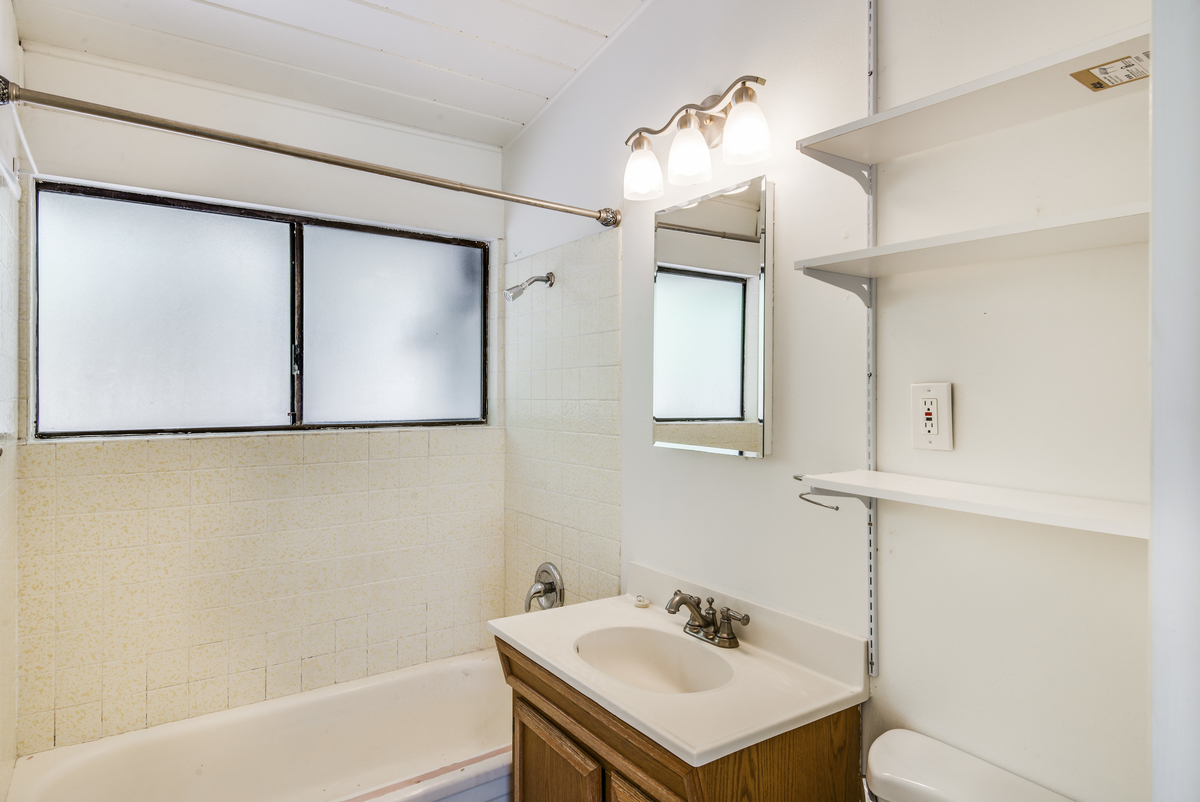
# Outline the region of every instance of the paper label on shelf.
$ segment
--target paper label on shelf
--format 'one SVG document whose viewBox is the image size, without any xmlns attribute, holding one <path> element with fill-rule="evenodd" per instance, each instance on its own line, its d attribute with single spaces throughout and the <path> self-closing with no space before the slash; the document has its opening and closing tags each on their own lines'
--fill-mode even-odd
<svg viewBox="0 0 1200 802">
<path fill-rule="evenodd" d="M 1071 74 L 1071 76 L 1095 92 L 1146 78 L 1150 76 L 1150 51 L 1143 52 Z"/>
</svg>

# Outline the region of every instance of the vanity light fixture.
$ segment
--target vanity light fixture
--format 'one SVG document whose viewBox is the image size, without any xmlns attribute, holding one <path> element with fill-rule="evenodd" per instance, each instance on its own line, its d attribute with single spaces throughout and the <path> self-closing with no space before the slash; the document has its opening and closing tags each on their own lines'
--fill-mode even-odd
<svg viewBox="0 0 1200 802">
<path fill-rule="evenodd" d="M 723 144 L 723 162 L 733 165 L 752 164 L 770 156 L 770 132 L 754 91 L 749 84 L 765 85 L 766 80 L 756 76 L 741 76 L 722 93 L 706 98 L 703 103 L 683 105 L 660 129 L 638 128 L 624 142 L 632 151 L 626 166 L 624 181 L 624 197 L 629 200 L 650 200 L 663 196 L 662 168 L 653 152 L 650 137 L 664 134 L 674 125 L 677 130 L 668 155 L 667 178 L 673 185 L 686 186 L 707 182 L 712 175 L 712 160 L 709 151 Z"/>
</svg>

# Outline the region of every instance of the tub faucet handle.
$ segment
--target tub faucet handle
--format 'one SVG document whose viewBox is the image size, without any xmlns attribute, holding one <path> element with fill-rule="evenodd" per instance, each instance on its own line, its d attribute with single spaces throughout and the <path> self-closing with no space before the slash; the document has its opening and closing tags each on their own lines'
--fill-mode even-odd
<svg viewBox="0 0 1200 802">
<path fill-rule="evenodd" d="M 556 566 L 550 563 L 544 563 L 539 567 L 535 577 L 535 582 L 530 588 L 525 598 L 524 607 L 525 612 L 530 612 L 533 601 L 537 599 L 538 607 L 543 610 L 563 606 L 565 599 L 565 584 L 559 571 Z"/>
</svg>

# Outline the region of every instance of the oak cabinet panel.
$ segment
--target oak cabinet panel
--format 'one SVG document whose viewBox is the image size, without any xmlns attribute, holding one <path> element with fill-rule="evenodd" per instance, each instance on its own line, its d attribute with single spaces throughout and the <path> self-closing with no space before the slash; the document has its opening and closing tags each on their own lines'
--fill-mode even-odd
<svg viewBox="0 0 1200 802">
<path fill-rule="evenodd" d="M 644 795 L 630 783 L 619 775 L 609 773 L 607 787 L 606 802 L 653 802 L 650 798 Z"/>
<path fill-rule="evenodd" d="M 602 767 L 561 732 L 521 700 L 514 699 L 513 773 L 515 802 L 602 802 Z"/>
</svg>

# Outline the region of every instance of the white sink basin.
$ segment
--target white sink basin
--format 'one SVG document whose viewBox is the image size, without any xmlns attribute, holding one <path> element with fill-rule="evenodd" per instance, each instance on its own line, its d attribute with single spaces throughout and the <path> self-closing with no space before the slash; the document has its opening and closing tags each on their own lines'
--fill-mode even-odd
<svg viewBox="0 0 1200 802">
<path fill-rule="evenodd" d="M 733 677 L 733 668 L 714 647 L 685 639 L 654 629 L 639 627 L 612 627 L 587 632 L 575 641 L 575 651 L 586 663 L 614 679 L 643 690 L 666 693 L 696 693 L 716 689 L 728 683 Z"/>
<path fill-rule="evenodd" d="M 627 595 L 489 621 L 488 630 L 582 694 L 666 748 L 691 766 L 702 766 L 744 748 L 848 708 L 868 699 L 865 640 L 633 562 L 629 564 Z M 671 615 L 664 608 L 676 588 L 714 598 L 752 617 L 753 625 L 737 628 L 740 648 L 722 649 L 684 633 L 688 612 Z M 634 603 L 637 594 L 650 601 L 648 608 Z"/>
</svg>

